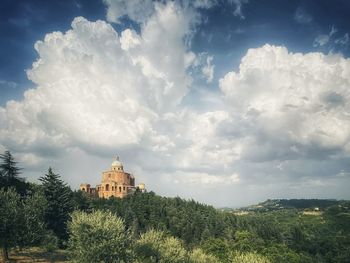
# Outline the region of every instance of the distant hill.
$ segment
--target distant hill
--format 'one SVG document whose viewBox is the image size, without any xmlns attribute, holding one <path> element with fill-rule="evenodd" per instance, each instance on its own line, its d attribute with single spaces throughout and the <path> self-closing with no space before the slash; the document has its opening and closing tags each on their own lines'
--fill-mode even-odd
<svg viewBox="0 0 350 263">
<path fill-rule="evenodd" d="M 222 210 L 229 210 L 250 211 L 261 211 L 259 212 L 268 211 L 272 211 L 286 209 L 292 209 L 323 210 L 331 206 L 343 203 L 344 201 L 332 199 L 269 199 L 256 205 L 252 205 L 247 207 L 245 207 L 238 209 L 228 209 L 226 208 Z"/>
</svg>

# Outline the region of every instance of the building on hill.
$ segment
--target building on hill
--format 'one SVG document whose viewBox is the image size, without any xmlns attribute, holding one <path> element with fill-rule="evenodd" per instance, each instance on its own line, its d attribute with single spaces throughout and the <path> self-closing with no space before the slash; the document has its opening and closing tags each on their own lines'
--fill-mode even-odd
<svg viewBox="0 0 350 263">
<path fill-rule="evenodd" d="M 80 184 L 80 190 L 88 194 L 93 196 L 97 196 L 101 198 L 106 198 L 115 197 L 122 198 L 132 193 L 137 189 L 145 193 L 145 185 L 142 183 L 135 187 L 135 179 L 133 175 L 129 173 L 124 172 L 123 165 L 117 156 L 112 163 L 109 171 L 102 172 L 102 179 L 101 184 L 97 185 L 96 188 L 92 188 L 89 184 Z"/>
</svg>

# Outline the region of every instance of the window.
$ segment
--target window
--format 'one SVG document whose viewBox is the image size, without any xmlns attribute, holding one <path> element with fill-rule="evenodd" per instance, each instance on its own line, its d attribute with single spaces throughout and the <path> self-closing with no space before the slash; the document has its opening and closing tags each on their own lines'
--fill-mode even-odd
<svg viewBox="0 0 350 263">
<path fill-rule="evenodd" d="M 119 192 L 123 191 L 122 190 L 121 186 L 120 188 L 119 186 Z"/>
<path fill-rule="evenodd" d="M 112 186 L 112 191 L 114 191 L 114 186 Z"/>
<path fill-rule="evenodd" d="M 123 191 L 125 191 L 125 187 L 123 187 Z"/>
<path fill-rule="evenodd" d="M 109 184 L 107 184 L 105 185 L 106 191 L 109 191 Z"/>
</svg>

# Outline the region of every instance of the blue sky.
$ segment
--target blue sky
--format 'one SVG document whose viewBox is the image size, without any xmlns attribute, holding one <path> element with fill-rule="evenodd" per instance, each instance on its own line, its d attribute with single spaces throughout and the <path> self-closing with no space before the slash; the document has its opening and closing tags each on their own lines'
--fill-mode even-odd
<svg viewBox="0 0 350 263">
<path fill-rule="evenodd" d="M 129 169 L 152 190 L 165 195 L 192 198 L 219 206 L 237 206 L 272 198 L 350 198 L 348 192 L 350 168 L 350 123 L 349 118 L 350 100 L 349 71 L 350 39 L 349 1 L 255 1 L 251 0 L 209 1 L 119 1 L 115 0 L 95 1 L 5 1 L 0 2 L 0 32 L 1 36 L 0 65 L 0 149 L 10 149 L 20 161 L 29 180 L 35 180 L 50 165 L 57 169 L 74 189 L 82 181 L 98 183 L 101 171 L 107 168 L 113 154 L 119 154 Z"/>
</svg>

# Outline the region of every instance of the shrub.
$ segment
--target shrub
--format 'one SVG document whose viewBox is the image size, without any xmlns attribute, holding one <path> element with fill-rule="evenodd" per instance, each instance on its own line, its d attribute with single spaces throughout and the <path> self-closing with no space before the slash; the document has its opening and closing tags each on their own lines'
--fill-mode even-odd
<svg viewBox="0 0 350 263">
<path fill-rule="evenodd" d="M 164 233 L 160 231 L 151 230 L 141 235 L 140 239 L 136 242 L 134 251 L 137 258 L 140 262 L 148 262 L 171 263 L 177 263 L 186 262 L 186 251 L 183 246 L 179 239 L 172 237 L 167 237 Z"/>
<path fill-rule="evenodd" d="M 271 261 L 265 257 L 254 252 L 249 252 L 247 253 L 238 253 L 233 255 L 231 262 L 234 263 L 271 263 Z"/>
<path fill-rule="evenodd" d="M 128 262 L 128 247 L 130 240 L 127 232 L 125 228 L 123 220 L 117 217 L 110 212 L 100 211 L 96 211 L 89 214 L 79 211 L 75 211 L 71 216 L 71 221 L 69 224 L 70 239 L 68 244 L 71 257 L 74 262 L 90 263 L 101 262 Z"/>
<path fill-rule="evenodd" d="M 213 256 L 211 255 L 206 254 L 202 249 L 197 248 L 195 249 L 189 253 L 189 257 L 188 255 L 189 261 L 191 263 L 209 263 L 207 262 L 214 263 L 219 263 L 219 260 Z"/>
</svg>

